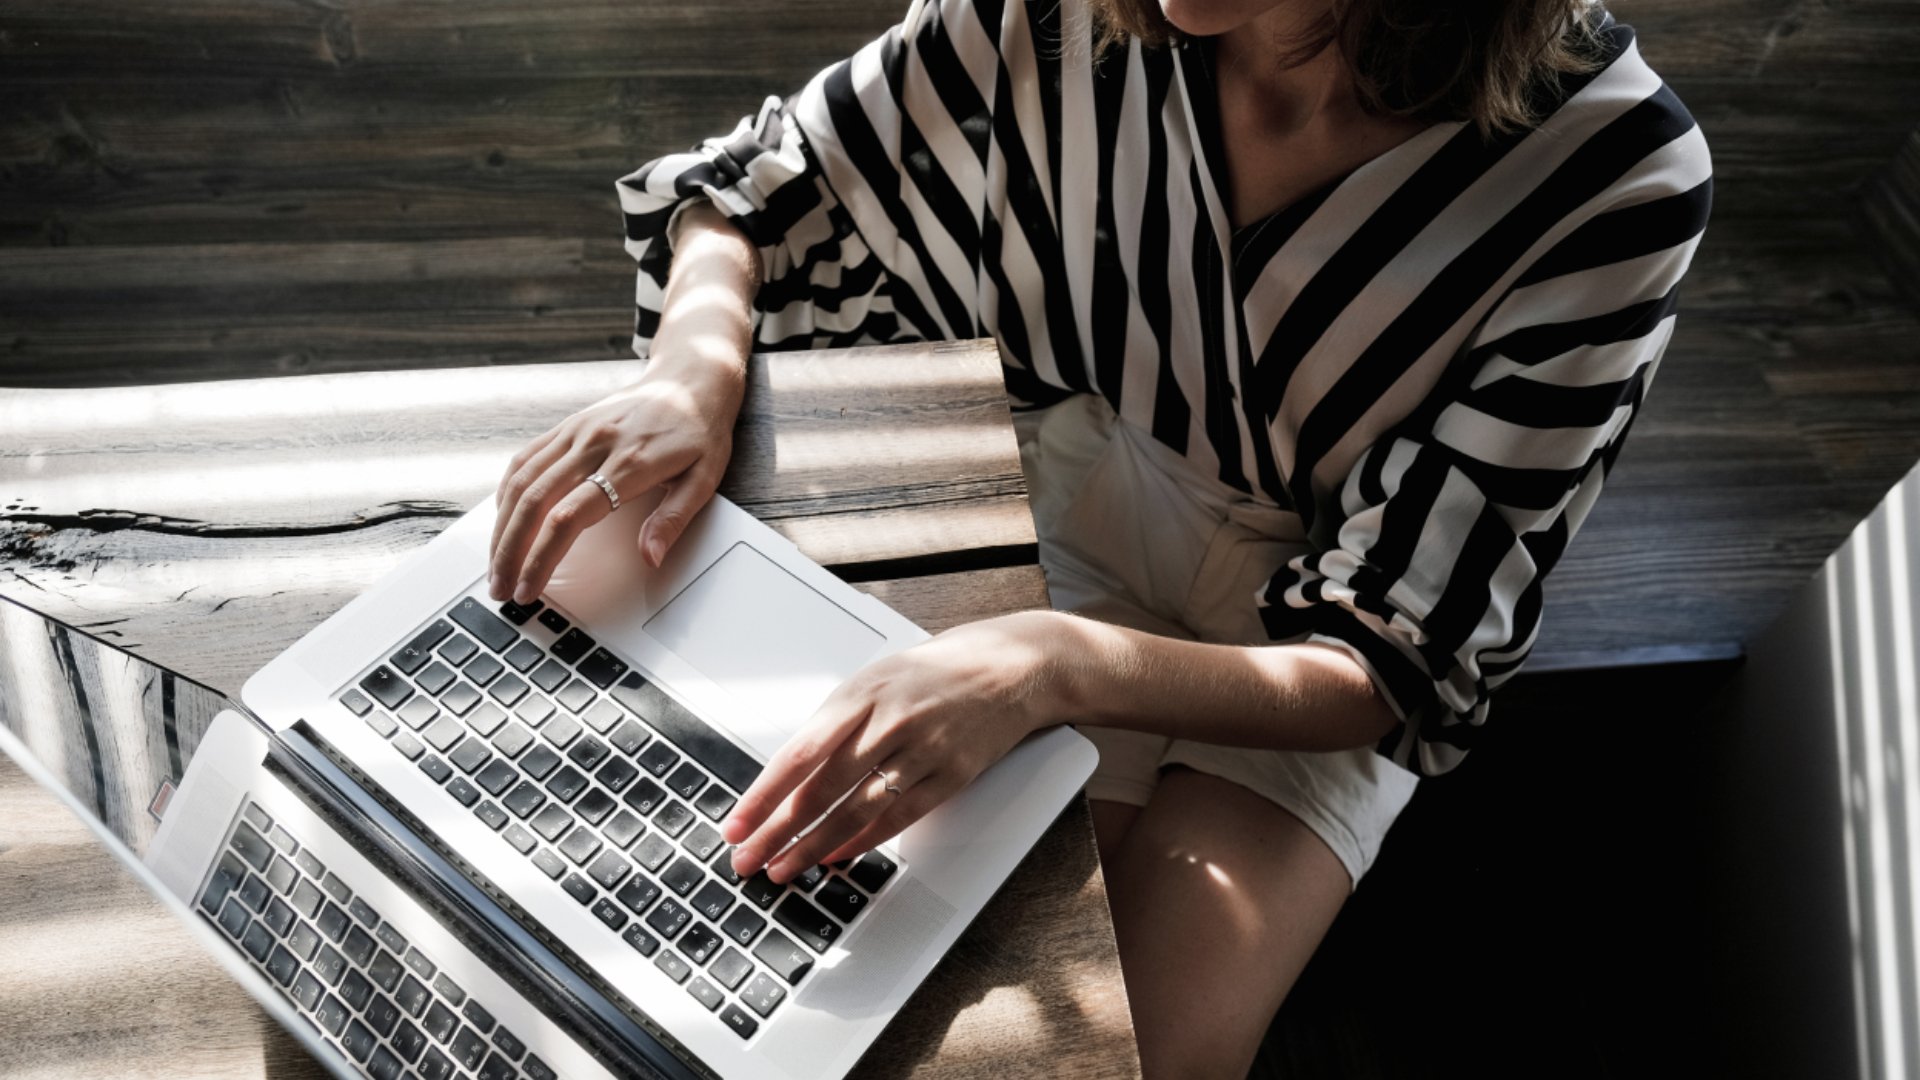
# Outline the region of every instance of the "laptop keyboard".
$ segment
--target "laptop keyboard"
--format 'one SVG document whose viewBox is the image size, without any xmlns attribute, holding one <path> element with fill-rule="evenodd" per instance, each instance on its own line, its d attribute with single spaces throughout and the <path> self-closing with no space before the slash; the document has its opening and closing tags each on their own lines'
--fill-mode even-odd
<svg viewBox="0 0 1920 1080">
<path fill-rule="evenodd" d="M 339 695 L 338 700 L 592 914 L 742 1038 L 750 1038 L 895 875 L 897 864 L 878 850 L 832 867 L 815 867 L 783 887 L 760 872 L 743 879 L 730 869 L 731 852 L 716 827 L 761 770 L 758 763 L 545 603 L 491 605 L 469 596 L 460 599 Z M 531 622 L 544 628 L 545 647 L 525 630 Z"/>
<path fill-rule="evenodd" d="M 236 819 L 225 846 L 197 900 L 199 907 L 322 1034 L 375 1080 L 473 1078 L 480 1080 L 552 1080 L 557 1074 L 393 926 L 259 806 L 249 801 Z"/>
</svg>

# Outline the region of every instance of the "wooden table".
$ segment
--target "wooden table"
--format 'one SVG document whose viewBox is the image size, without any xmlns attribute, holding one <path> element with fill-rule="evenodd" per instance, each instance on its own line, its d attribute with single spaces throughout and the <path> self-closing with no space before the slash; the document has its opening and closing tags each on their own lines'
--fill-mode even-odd
<svg viewBox="0 0 1920 1080">
<path fill-rule="evenodd" d="M 0 719 L 118 836 L 142 851 L 156 825 L 143 809 L 161 777 L 178 776 L 223 693 L 236 696 L 244 679 L 492 490 L 509 453 L 548 426 L 638 375 L 633 361 L 301 377 L 108 390 L 0 391 L 0 595 L 80 630 L 48 633 L 30 615 L 0 603 Z M 755 357 L 725 493 L 793 540 L 805 553 L 932 630 L 1046 603 L 1025 492 L 992 341 Z M 314 1067 L 224 979 L 80 833 L 63 840 L 20 823 L 59 817 L 16 770 L 0 770 L 0 807 L 30 807 L 0 818 L 0 1073 L 65 1072 L 82 1045 L 99 1071 L 278 1076 Z M 1138 1064 L 1085 799 L 1075 800 L 860 1063 L 860 1077 L 1138 1076 Z M 184 676 L 164 675 L 95 645 L 90 634 Z M 198 1007 L 148 1008 L 179 986 Z M 153 957 L 128 991 L 128 951 Z"/>
</svg>

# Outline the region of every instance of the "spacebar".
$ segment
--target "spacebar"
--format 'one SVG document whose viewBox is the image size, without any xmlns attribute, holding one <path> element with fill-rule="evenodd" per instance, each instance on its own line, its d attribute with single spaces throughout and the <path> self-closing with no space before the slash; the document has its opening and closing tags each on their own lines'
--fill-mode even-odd
<svg viewBox="0 0 1920 1080">
<path fill-rule="evenodd" d="M 630 672 L 608 691 L 619 703 L 637 715 L 660 734 L 738 793 L 744 793 L 761 771 L 763 766 L 636 672 Z"/>
</svg>

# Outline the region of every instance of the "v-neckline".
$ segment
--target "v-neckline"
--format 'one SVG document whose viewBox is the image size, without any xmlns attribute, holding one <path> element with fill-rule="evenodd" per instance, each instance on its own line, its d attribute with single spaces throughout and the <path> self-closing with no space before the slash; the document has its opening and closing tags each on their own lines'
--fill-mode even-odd
<svg viewBox="0 0 1920 1080">
<path fill-rule="evenodd" d="M 1228 173 L 1219 110 L 1219 92 L 1215 60 L 1215 37 L 1182 38 L 1178 50 L 1187 62 L 1180 63 L 1185 83 L 1183 88 L 1192 111 L 1204 167 L 1230 247 L 1229 257 L 1236 264 L 1240 253 L 1254 239 L 1280 226 L 1282 236 L 1268 238 L 1270 243 L 1283 239 L 1301 226 L 1319 206 L 1358 173 L 1415 143 L 1445 122 L 1431 124 L 1384 151 L 1361 162 L 1267 214 L 1236 228 L 1231 222 L 1231 178 Z"/>
</svg>

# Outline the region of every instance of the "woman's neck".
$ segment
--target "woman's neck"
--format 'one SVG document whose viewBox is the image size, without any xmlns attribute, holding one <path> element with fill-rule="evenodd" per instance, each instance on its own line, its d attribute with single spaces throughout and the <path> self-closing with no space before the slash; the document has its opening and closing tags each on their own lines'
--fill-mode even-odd
<svg viewBox="0 0 1920 1080">
<path fill-rule="evenodd" d="M 1350 75 L 1335 43 L 1330 43 L 1310 58 L 1289 68 L 1279 62 L 1312 34 L 1328 7 L 1327 0 L 1303 0 L 1295 3 L 1281 3 L 1245 23 L 1218 34 L 1215 43 L 1217 77 L 1222 93 L 1235 103 L 1259 103 L 1252 111 L 1264 133 L 1283 137 L 1322 122 L 1348 119 L 1360 111 Z"/>
</svg>

